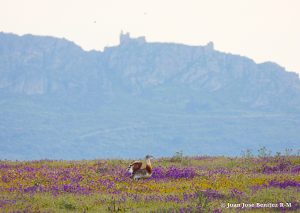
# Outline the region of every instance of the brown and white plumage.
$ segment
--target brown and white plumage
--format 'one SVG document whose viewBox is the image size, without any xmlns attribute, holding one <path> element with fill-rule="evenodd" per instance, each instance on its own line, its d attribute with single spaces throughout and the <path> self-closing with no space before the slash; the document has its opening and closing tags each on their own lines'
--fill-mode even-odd
<svg viewBox="0 0 300 213">
<path fill-rule="evenodd" d="M 140 161 L 136 161 L 132 163 L 128 166 L 127 170 L 130 174 L 134 174 L 132 173 L 138 170 L 142 167 L 142 162 Z"/>
<path fill-rule="evenodd" d="M 131 176 L 130 177 L 134 179 L 138 179 L 147 178 L 151 177 L 152 173 L 152 168 L 151 161 L 150 161 L 153 157 L 154 156 L 147 155 L 146 158 L 146 167 L 142 169 L 142 162 L 140 161 L 136 161 L 129 165 L 128 169 L 127 169 L 130 174 L 131 172 Z"/>
</svg>

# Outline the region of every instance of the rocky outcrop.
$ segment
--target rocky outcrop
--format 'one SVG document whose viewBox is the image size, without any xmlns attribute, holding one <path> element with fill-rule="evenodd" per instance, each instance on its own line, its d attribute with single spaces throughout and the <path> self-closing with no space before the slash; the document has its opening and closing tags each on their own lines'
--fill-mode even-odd
<svg viewBox="0 0 300 213">
<path fill-rule="evenodd" d="M 20 36 L 0 32 L 0 158 L 15 159 L 39 159 L 43 158 L 74 159 L 109 157 L 135 157 L 147 150 L 143 155 L 150 153 L 160 156 L 171 155 L 180 149 L 186 154 L 215 154 L 236 155 L 246 148 L 257 150 L 259 146 L 271 147 L 275 151 L 299 147 L 300 114 L 300 85 L 299 76 L 295 73 L 286 71 L 283 67 L 271 62 L 257 64 L 249 58 L 217 51 L 212 42 L 202 46 L 192 46 L 170 43 L 147 42 L 144 37 L 132 38 L 129 33 L 120 34 L 120 45 L 105 48 L 104 52 L 96 51 L 85 51 L 75 44 L 67 40 L 50 37 L 28 35 Z"/>
<path fill-rule="evenodd" d="M 12 34 L 0 33 L 0 92 L 5 93 L 31 95 L 43 95 L 80 94 L 87 98 L 91 95 L 109 95 L 103 99 L 127 95 L 131 95 L 143 97 L 146 93 L 149 100 L 153 99 L 165 102 L 172 101 L 179 102 L 185 100 L 189 102 L 196 100 L 201 101 L 208 95 L 210 100 L 203 100 L 213 107 L 217 108 L 216 102 L 223 103 L 222 107 L 226 106 L 237 108 L 245 107 L 260 108 L 287 108 L 299 109 L 300 91 L 300 82 L 297 73 L 288 72 L 277 64 L 268 62 L 257 65 L 253 60 L 241 56 L 223 53 L 214 49 L 214 44 L 210 42 L 204 46 L 191 46 L 169 43 L 147 43 L 145 37 L 131 38 L 129 33 L 120 35 L 120 45 L 106 48 L 103 52 L 90 51 L 86 52 L 73 43 L 63 39 L 30 35 L 18 36 Z M 182 94 L 178 94 L 175 88 L 181 88 Z"/>
</svg>

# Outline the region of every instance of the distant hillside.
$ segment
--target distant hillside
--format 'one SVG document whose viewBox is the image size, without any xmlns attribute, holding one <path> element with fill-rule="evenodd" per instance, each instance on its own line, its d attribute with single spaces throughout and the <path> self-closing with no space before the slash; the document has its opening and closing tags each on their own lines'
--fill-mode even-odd
<svg viewBox="0 0 300 213">
<path fill-rule="evenodd" d="M 287 148 L 298 148 L 300 144 L 300 80 L 296 73 L 288 72 L 277 64 L 270 62 L 259 64 L 248 58 L 216 51 L 212 42 L 204 46 L 191 46 L 169 43 L 148 43 L 144 37 L 131 38 L 129 34 L 121 34 L 119 46 L 105 48 L 104 52 L 96 51 L 85 51 L 75 44 L 67 40 L 51 37 L 27 35 L 19 36 L 0 32 L 0 158 L 19 159 L 57 158 L 72 159 L 103 157 L 129 157 L 142 156 L 148 153 L 159 155 L 170 155 L 181 150 L 186 154 L 212 154 L 237 155 L 242 149 L 249 148 L 256 149 L 260 146 L 266 146 L 278 151 Z"/>
</svg>

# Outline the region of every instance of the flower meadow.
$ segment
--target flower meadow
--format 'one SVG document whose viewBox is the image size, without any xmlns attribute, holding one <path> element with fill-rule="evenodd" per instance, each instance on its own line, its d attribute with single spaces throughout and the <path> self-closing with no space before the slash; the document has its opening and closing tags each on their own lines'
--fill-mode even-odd
<svg viewBox="0 0 300 213">
<path fill-rule="evenodd" d="M 153 173 L 152 178 L 135 181 L 130 178 L 126 171 L 127 166 L 132 162 L 128 160 L 98 160 L 64 161 L 43 160 L 37 161 L 0 161 L 0 212 L 237 212 L 241 211 L 250 212 L 300 212 L 300 156 L 252 157 L 231 158 L 227 157 L 203 157 L 160 158 L 153 160 Z"/>
</svg>

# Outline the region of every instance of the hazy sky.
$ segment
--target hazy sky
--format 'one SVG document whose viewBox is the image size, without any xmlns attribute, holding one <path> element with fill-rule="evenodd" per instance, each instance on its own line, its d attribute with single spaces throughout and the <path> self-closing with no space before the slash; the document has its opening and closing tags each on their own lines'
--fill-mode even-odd
<svg viewBox="0 0 300 213">
<path fill-rule="evenodd" d="M 278 63 L 290 71 L 300 72 L 300 0 L 177 0 L 76 0 L 0 0 L 0 31 L 21 34 L 30 33 L 40 35 L 50 35 L 58 37 L 64 37 L 75 42 L 86 50 L 94 49 L 101 50 L 105 46 L 117 45 L 120 31 L 130 32 L 133 37 L 145 35 L 148 41 L 175 42 L 196 45 L 205 45 L 208 41 L 213 41 L 216 49 L 250 57 L 257 62 L 261 62 L 270 60 Z"/>
</svg>

